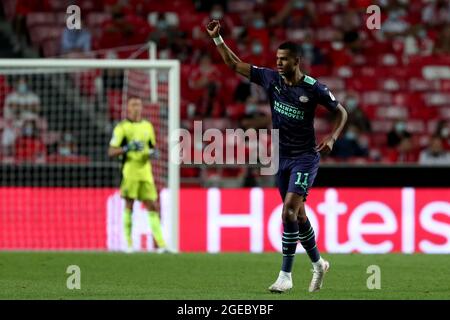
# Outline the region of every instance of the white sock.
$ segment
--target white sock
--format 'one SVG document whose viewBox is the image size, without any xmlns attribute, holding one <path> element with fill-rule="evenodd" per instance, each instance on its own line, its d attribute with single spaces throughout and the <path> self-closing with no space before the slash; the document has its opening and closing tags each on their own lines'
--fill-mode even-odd
<svg viewBox="0 0 450 320">
<path fill-rule="evenodd" d="M 287 278 L 291 279 L 291 272 L 288 272 L 280 271 L 279 276 L 287 277 Z"/>
<path fill-rule="evenodd" d="M 320 258 L 317 262 L 313 262 L 312 264 L 315 270 L 316 269 L 322 267 L 323 263 L 323 260 L 321 256 Z"/>
</svg>

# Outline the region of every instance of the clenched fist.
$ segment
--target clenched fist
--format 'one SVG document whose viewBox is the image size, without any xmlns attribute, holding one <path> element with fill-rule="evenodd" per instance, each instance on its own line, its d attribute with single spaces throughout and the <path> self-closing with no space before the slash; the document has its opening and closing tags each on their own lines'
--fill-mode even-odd
<svg viewBox="0 0 450 320">
<path fill-rule="evenodd" d="M 220 22 L 217 20 L 213 20 L 208 23 L 207 28 L 206 28 L 208 33 L 211 38 L 215 38 L 219 36 L 220 26 Z"/>
</svg>

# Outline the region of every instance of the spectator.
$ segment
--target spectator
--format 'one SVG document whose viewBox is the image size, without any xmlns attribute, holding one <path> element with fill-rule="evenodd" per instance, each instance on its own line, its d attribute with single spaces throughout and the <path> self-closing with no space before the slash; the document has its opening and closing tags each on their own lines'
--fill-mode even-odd
<svg viewBox="0 0 450 320">
<path fill-rule="evenodd" d="M 417 162 L 418 158 L 418 154 L 413 142 L 411 134 L 405 131 L 402 135 L 400 139 L 399 143 L 396 148 L 389 153 L 388 157 L 391 162 L 404 163 L 410 163 Z"/>
<path fill-rule="evenodd" d="M 249 57 L 245 54 L 242 55 L 246 60 L 251 61 L 256 65 L 261 66 L 266 66 L 270 64 L 266 49 L 260 39 L 255 38 L 251 40 L 250 47 L 250 53 Z"/>
<path fill-rule="evenodd" d="M 282 26 L 290 28 L 295 28 L 304 29 L 314 26 L 318 18 L 315 10 L 315 6 L 312 1 L 300 0 L 290 0 L 269 22 L 269 26 L 273 27 L 278 26 Z"/>
<path fill-rule="evenodd" d="M 450 165 L 450 153 L 444 149 L 443 144 L 442 138 L 438 135 L 434 135 L 431 139 L 428 148 L 424 150 L 420 153 L 419 160 L 419 164 L 432 165 Z"/>
<path fill-rule="evenodd" d="M 105 101 L 108 89 L 113 89 L 122 90 L 124 81 L 124 71 L 121 69 L 102 69 L 102 85 L 104 96 Z M 106 53 L 105 58 L 108 59 L 117 59 L 118 57 L 117 53 L 111 50 Z"/>
<path fill-rule="evenodd" d="M 49 0 L 36 1 L 32 0 L 22 0 L 18 1 L 14 1 L 15 5 L 15 15 L 12 24 L 13 29 L 16 35 L 16 38 L 13 44 L 13 52 L 19 52 L 25 48 L 27 43 L 30 39 L 29 33 L 27 27 L 27 17 L 30 13 L 34 12 L 43 11 L 48 11 L 50 7 L 49 4 Z"/>
<path fill-rule="evenodd" d="M 427 28 L 434 28 L 439 29 L 450 23 L 450 2 L 447 0 L 435 0 L 437 1 L 432 1 L 426 6 L 422 12 L 422 21 Z"/>
<path fill-rule="evenodd" d="M 337 31 L 331 43 L 331 47 L 329 53 L 329 59 L 334 68 L 338 68 L 342 66 L 351 65 L 354 60 L 350 50 L 345 47 L 343 40 L 343 34 L 341 31 Z"/>
<path fill-rule="evenodd" d="M 225 14 L 225 10 L 223 5 L 220 3 L 214 3 L 211 7 L 210 11 L 209 16 L 204 18 L 202 22 L 203 26 L 207 25 L 210 20 L 220 20 L 221 26 L 222 24 L 221 32 L 222 36 L 226 37 L 230 37 L 232 34 L 234 28 L 234 24 L 232 20 L 229 16 Z"/>
<path fill-rule="evenodd" d="M 257 105 L 255 99 L 249 98 L 245 106 L 245 112 L 243 116 L 240 120 L 240 127 L 246 130 L 252 128 L 257 130 L 262 129 L 269 129 L 271 119 L 268 115 L 260 110 Z"/>
<path fill-rule="evenodd" d="M 25 120 L 22 129 L 22 133 L 20 137 L 16 140 L 15 147 L 15 160 L 20 163 L 24 162 L 27 163 L 41 163 L 45 162 L 46 156 L 46 148 L 42 140 L 35 120 Z"/>
<path fill-rule="evenodd" d="M 266 50 L 270 45 L 269 30 L 266 25 L 266 21 L 264 15 L 261 11 L 254 11 L 247 23 L 246 28 L 248 32 L 248 36 L 252 39 L 258 39 L 262 45 Z"/>
<path fill-rule="evenodd" d="M 102 33 L 99 40 L 99 46 L 102 48 L 111 48 L 144 43 L 147 39 L 150 32 L 150 28 L 147 22 L 140 17 L 134 14 L 130 14 L 126 15 L 122 6 L 118 5 L 111 6 L 111 19 L 105 21 L 102 25 Z"/>
<path fill-rule="evenodd" d="M 72 135 L 68 132 L 66 132 L 61 140 L 59 140 L 57 146 L 56 153 L 50 155 L 47 160 L 48 163 L 85 163 L 89 162 L 88 158 L 85 156 L 78 155 L 78 149 L 76 145 Z"/>
<path fill-rule="evenodd" d="M 319 47 L 315 46 L 310 32 L 307 32 L 304 39 L 300 45 L 300 46 L 302 53 L 302 59 L 306 66 L 317 65 L 323 64 L 324 62 L 324 56 Z"/>
<path fill-rule="evenodd" d="M 343 34 L 343 39 L 344 44 L 351 52 L 355 54 L 357 53 L 361 53 L 362 49 L 362 44 L 359 32 L 359 30 L 362 24 L 361 20 L 359 16 L 356 11 L 350 10 L 345 13 L 342 20 L 340 19 L 341 22 L 339 27 Z"/>
<path fill-rule="evenodd" d="M 435 54 L 449 55 L 450 53 L 450 24 L 449 24 L 442 29 L 435 44 L 433 52 Z"/>
<path fill-rule="evenodd" d="M 12 119 L 5 119 L 2 124 L 1 129 L 2 129 L 1 140 L 1 148 L 0 153 L 4 156 L 13 156 L 14 152 L 14 147 L 18 129 Z"/>
<path fill-rule="evenodd" d="M 435 130 L 434 135 L 438 135 L 442 139 L 444 148 L 447 150 L 450 150 L 450 129 L 446 120 L 440 120 L 437 125 Z"/>
<path fill-rule="evenodd" d="M 405 39 L 404 38 L 403 56 L 407 58 L 407 57 L 420 54 L 423 55 L 428 55 L 432 53 L 433 47 L 433 40 L 431 40 L 427 31 L 423 25 L 418 24 L 411 27 L 407 32 Z"/>
<path fill-rule="evenodd" d="M 148 19 L 150 23 L 155 29 L 150 33 L 149 39 L 157 43 L 159 48 L 166 48 L 171 46 L 175 44 L 180 37 L 182 36 L 182 32 L 178 28 L 179 22 L 177 16 L 171 13 L 166 13 L 154 12 L 150 13 Z"/>
<path fill-rule="evenodd" d="M 398 120 L 395 124 L 393 128 L 388 132 L 387 137 L 387 143 L 388 147 L 397 147 L 405 136 L 411 136 L 411 135 L 407 130 L 405 121 L 401 120 Z"/>
<path fill-rule="evenodd" d="M 196 10 L 201 11 L 211 11 L 212 7 L 215 5 L 219 4 L 222 8 L 226 8 L 227 2 L 229 0 L 193 0 Z"/>
<path fill-rule="evenodd" d="M 218 68 L 211 63 L 211 58 L 208 54 L 204 54 L 201 58 L 197 67 L 193 70 L 191 78 L 189 80 L 189 85 L 191 89 L 196 91 L 200 99 L 199 104 L 199 116 L 211 116 L 215 112 L 222 113 L 221 107 L 215 108 L 219 102 L 218 91 L 221 85 L 220 80 L 221 76 Z"/>
<path fill-rule="evenodd" d="M 11 93 L 7 95 L 5 100 L 4 115 L 4 119 L 11 119 L 16 121 L 22 120 L 26 118 L 38 118 L 40 110 L 40 97 L 30 90 L 26 80 L 24 77 L 20 77 L 16 84 L 15 90 Z"/>
<path fill-rule="evenodd" d="M 241 80 L 237 86 L 236 86 L 234 94 L 234 100 L 238 103 L 245 103 L 245 102 L 251 95 L 251 84 L 249 81 L 245 80 Z"/>
<path fill-rule="evenodd" d="M 353 157 L 368 157 L 368 151 L 367 144 L 364 140 L 358 127 L 354 125 L 349 125 L 344 135 L 337 140 L 330 155 L 338 158 L 345 159 Z"/>
<path fill-rule="evenodd" d="M 79 29 L 71 29 L 65 28 L 62 34 L 61 45 L 61 50 L 62 54 L 69 55 L 71 57 L 75 57 L 82 56 L 87 53 L 91 50 L 91 35 L 90 31 L 85 28 Z"/>
<path fill-rule="evenodd" d="M 381 29 L 381 33 L 385 40 L 389 40 L 406 35 L 409 29 L 409 23 L 405 19 L 405 10 L 399 6 L 388 11 L 388 16 L 386 20 L 382 24 Z"/>
<path fill-rule="evenodd" d="M 250 99 L 258 104 L 266 102 L 267 98 L 266 94 L 263 89 L 259 86 L 253 84 L 246 79 L 242 79 L 238 84 L 235 89 L 234 96 L 234 100 L 238 103 L 246 103 Z"/>
<path fill-rule="evenodd" d="M 367 133 L 371 132 L 371 125 L 369 119 L 361 108 L 359 104 L 359 98 L 355 92 L 349 91 L 345 101 L 345 105 L 348 113 L 348 119 L 347 121 L 348 125 L 353 125 L 357 127 L 362 133 Z"/>
</svg>

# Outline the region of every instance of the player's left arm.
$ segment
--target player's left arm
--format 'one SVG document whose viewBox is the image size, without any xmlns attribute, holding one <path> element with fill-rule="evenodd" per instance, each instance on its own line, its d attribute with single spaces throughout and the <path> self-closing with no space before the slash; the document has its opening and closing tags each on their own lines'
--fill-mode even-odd
<svg viewBox="0 0 450 320">
<path fill-rule="evenodd" d="M 339 103 L 336 108 L 336 117 L 333 129 L 330 135 L 324 138 L 321 143 L 317 146 L 316 150 L 322 154 L 325 155 L 330 153 L 332 149 L 334 144 L 341 133 L 346 123 L 348 117 L 347 112 L 343 106 Z"/>
<path fill-rule="evenodd" d="M 336 100 L 334 96 L 327 87 L 319 83 L 317 85 L 317 91 L 320 104 L 327 108 L 329 111 L 334 112 L 336 116 L 333 128 L 331 134 L 324 138 L 321 142 L 315 149 L 323 155 L 329 154 L 332 149 L 334 144 L 341 133 L 346 123 L 348 117 L 347 112 L 343 106 Z"/>
</svg>

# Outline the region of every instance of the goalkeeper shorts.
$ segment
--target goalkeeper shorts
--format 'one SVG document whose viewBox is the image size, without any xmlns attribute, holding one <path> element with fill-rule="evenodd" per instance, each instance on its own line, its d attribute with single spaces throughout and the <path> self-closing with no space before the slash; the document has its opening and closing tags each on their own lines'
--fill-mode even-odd
<svg viewBox="0 0 450 320">
<path fill-rule="evenodd" d="M 121 192 L 121 196 L 124 198 L 142 201 L 148 200 L 152 201 L 156 201 L 158 197 L 157 190 L 154 181 L 143 181 L 126 179 L 122 179 L 120 188 Z"/>
</svg>

